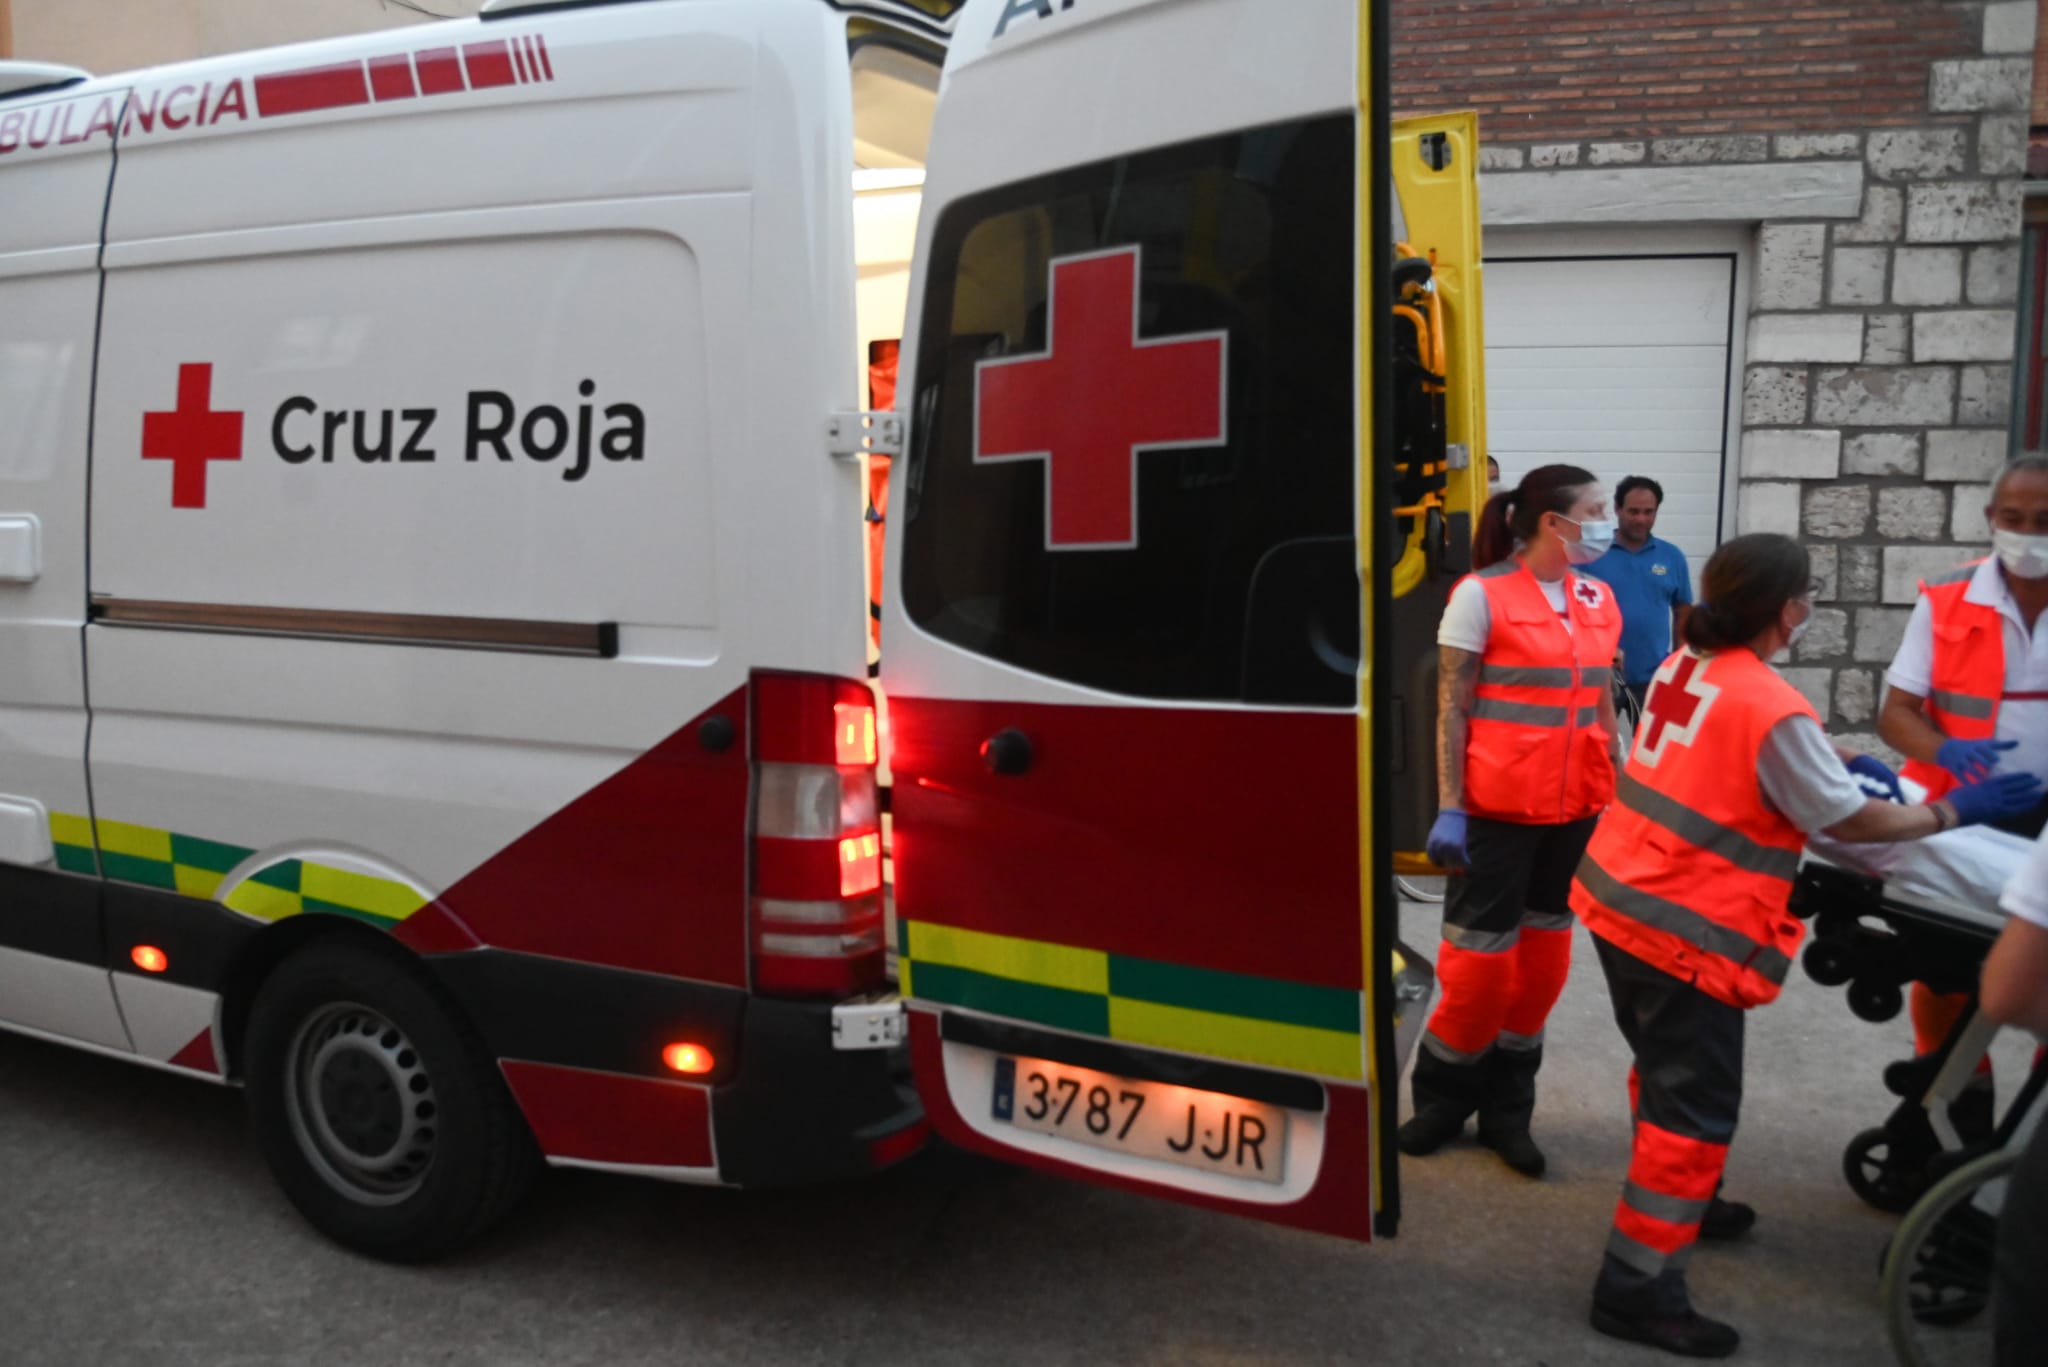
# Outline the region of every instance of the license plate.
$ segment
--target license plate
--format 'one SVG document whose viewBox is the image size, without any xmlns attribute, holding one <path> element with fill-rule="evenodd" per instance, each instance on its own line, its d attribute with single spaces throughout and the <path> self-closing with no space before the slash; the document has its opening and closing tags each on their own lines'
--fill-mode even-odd
<svg viewBox="0 0 2048 1367">
<path fill-rule="evenodd" d="M 1096 1147 L 1245 1180 L 1279 1184 L 1283 1179 L 1287 1115 L 1282 1108 L 1234 1096 L 1124 1077 L 1028 1057 L 1005 1057 L 997 1059 L 991 1111 L 995 1121 Z"/>
</svg>

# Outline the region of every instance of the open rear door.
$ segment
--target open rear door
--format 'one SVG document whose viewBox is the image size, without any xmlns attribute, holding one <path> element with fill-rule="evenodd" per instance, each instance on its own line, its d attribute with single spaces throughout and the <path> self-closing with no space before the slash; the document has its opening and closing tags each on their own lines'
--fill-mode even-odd
<svg viewBox="0 0 2048 1367">
<path fill-rule="evenodd" d="M 955 28 L 931 149 L 902 383 L 912 447 L 894 474 L 882 669 L 892 706 L 898 944 L 919 1086 L 939 1132 L 955 1143 L 1056 1172 L 1363 1240 L 1394 1225 L 1392 911 L 1385 802 L 1371 801 L 1387 750 L 1384 576 L 1360 552 L 1392 541 L 1382 448 L 1388 226 L 1383 0 L 1095 0 L 1088 4 L 972 0 Z"/>
</svg>

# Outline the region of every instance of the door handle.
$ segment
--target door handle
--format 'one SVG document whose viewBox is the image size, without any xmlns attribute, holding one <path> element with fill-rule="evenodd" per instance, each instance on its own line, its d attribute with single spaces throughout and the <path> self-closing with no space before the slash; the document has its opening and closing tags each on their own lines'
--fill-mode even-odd
<svg viewBox="0 0 2048 1367">
<path fill-rule="evenodd" d="M 980 747 L 980 755 L 992 774 L 1012 776 L 1024 774 L 1031 766 L 1034 758 L 1034 748 L 1028 736 L 1017 728 L 1005 728 L 986 739 Z"/>
</svg>

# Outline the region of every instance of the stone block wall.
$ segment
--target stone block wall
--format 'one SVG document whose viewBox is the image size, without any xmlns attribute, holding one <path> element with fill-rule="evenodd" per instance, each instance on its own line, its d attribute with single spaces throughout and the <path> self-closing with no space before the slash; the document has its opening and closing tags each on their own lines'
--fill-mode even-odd
<svg viewBox="0 0 2048 1367">
<path fill-rule="evenodd" d="M 2007 456 L 2037 0 L 1866 0 L 1853 6 L 1718 0 L 1648 6 L 1563 0 L 1532 7 L 1507 0 L 1395 0 L 1396 48 L 1416 58 L 1396 83 L 1398 108 L 1480 108 L 1483 190 L 1519 178 L 1616 167 L 1769 167 L 1786 179 L 1818 162 L 1861 178 L 1860 212 L 1819 218 L 1793 201 L 1755 221 L 1734 531 L 1781 531 L 1807 543 L 1823 586 L 1816 622 L 1785 671 L 1838 734 L 1881 750 L 1872 732 L 1885 668 L 1898 644 L 1919 578 L 1984 552 L 1987 483 Z M 1425 49 L 1450 33 L 1472 62 Z"/>
</svg>

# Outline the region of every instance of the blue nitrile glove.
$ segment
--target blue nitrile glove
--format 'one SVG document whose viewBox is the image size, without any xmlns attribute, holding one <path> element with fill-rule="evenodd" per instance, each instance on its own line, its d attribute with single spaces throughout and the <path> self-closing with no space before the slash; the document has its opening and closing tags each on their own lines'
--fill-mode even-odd
<svg viewBox="0 0 2048 1367">
<path fill-rule="evenodd" d="M 1964 782 L 1973 782 L 1992 772 L 1996 766 L 2001 752 L 2016 748 L 2017 741 L 1947 739 L 1942 742 L 1937 753 L 1937 764 Z"/>
<path fill-rule="evenodd" d="M 1957 812 L 1959 825 L 1965 826 L 2001 820 L 2031 811 L 2043 799 L 2044 791 L 2041 778 L 2029 772 L 2000 773 L 1951 790 L 1945 797 Z"/>
<path fill-rule="evenodd" d="M 1904 803 L 1904 796 L 1896 773 L 1878 759 L 1867 755 L 1859 755 L 1847 762 L 1846 767 L 1864 793 L 1871 798 L 1899 803 Z"/>
<path fill-rule="evenodd" d="M 1463 869 L 1467 864 L 1467 815 L 1461 809 L 1447 808 L 1440 811 L 1426 838 L 1426 852 L 1431 862 L 1441 867 Z"/>
</svg>

